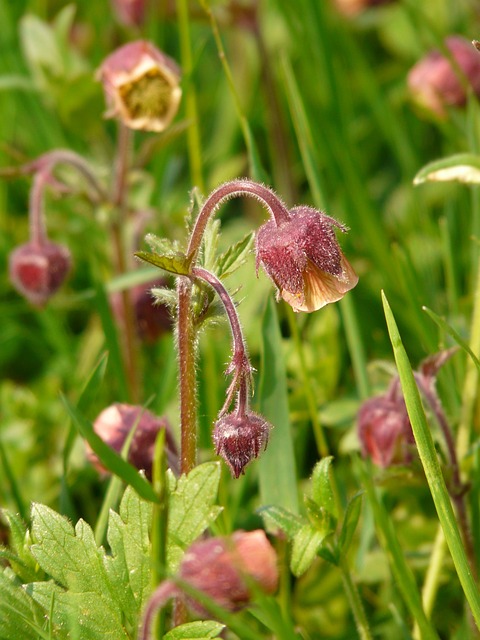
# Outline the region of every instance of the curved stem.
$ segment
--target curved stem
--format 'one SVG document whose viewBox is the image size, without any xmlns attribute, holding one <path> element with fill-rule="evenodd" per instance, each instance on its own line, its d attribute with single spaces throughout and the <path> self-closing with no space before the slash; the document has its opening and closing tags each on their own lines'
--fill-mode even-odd
<svg viewBox="0 0 480 640">
<path fill-rule="evenodd" d="M 44 188 L 48 184 L 49 174 L 48 170 L 43 170 L 36 173 L 33 179 L 33 183 L 30 191 L 29 208 L 29 216 L 30 238 L 35 244 L 41 245 L 45 243 L 47 238 L 45 222 L 44 201 Z"/>
<path fill-rule="evenodd" d="M 79 172 L 86 180 L 90 186 L 95 192 L 100 201 L 104 201 L 108 200 L 108 195 L 105 189 L 101 186 L 88 162 L 81 156 L 72 151 L 63 149 L 56 149 L 46 153 L 31 162 L 28 163 L 22 167 L 22 172 L 25 173 L 48 171 L 52 171 L 55 165 L 60 164 L 69 164 Z"/>
<path fill-rule="evenodd" d="M 250 379 L 252 368 L 249 360 L 246 346 L 236 307 L 230 295 L 220 280 L 214 274 L 203 268 L 199 267 L 192 268 L 192 275 L 205 281 L 215 290 L 222 302 L 228 318 L 232 334 L 233 350 L 233 355 L 231 363 L 227 369 L 227 373 L 233 373 L 233 379 L 227 391 L 227 396 L 224 404 L 219 414 L 221 416 L 227 411 L 237 390 L 240 390 L 237 410 L 245 412 L 248 408 L 248 394 L 250 387 Z"/>
<path fill-rule="evenodd" d="M 197 218 L 191 234 L 187 252 L 187 257 L 190 261 L 194 262 L 197 256 L 201 244 L 208 219 L 213 215 L 221 204 L 227 200 L 240 196 L 250 196 L 258 200 L 267 210 L 272 219 L 277 225 L 290 220 L 290 216 L 289 212 L 284 204 L 274 192 L 268 188 L 258 183 L 248 180 L 239 179 L 225 183 L 221 185 L 211 193 L 203 205 L 201 210 Z"/>
<path fill-rule="evenodd" d="M 145 610 L 138 636 L 138 640 L 151 640 L 151 634 L 154 618 L 158 610 L 164 606 L 168 601 L 170 599 L 178 594 L 178 589 L 175 584 L 168 580 L 160 585 L 152 595 Z"/>
</svg>

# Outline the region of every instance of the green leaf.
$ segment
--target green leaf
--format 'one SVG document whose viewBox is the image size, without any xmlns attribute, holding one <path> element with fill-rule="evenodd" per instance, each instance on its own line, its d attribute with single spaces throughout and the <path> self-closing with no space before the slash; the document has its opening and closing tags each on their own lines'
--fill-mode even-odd
<svg viewBox="0 0 480 640">
<path fill-rule="evenodd" d="M 170 494 L 167 551 L 167 565 L 170 573 L 175 573 L 187 547 L 199 537 L 211 523 L 213 523 L 221 511 L 221 507 L 215 505 L 220 477 L 221 468 L 219 462 L 209 462 L 196 467 L 187 475 L 182 475 L 177 481 L 172 473 L 168 472 Z"/>
<path fill-rule="evenodd" d="M 455 181 L 468 184 L 480 184 L 480 156 L 473 154 L 465 153 L 463 154 L 457 154 L 431 162 L 421 169 L 416 175 L 413 182 L 415 186 L 428 181 L 433 182 Z"/>
<path fill-rule="evenodd" d="M 36 92 L 38 89 L 29 77 L 22 76 L 18 75 L 2 75 L 0 78 L 0 91 L 9 91 L 16 90 Z"/>
<path fill-rule="evenodd" d="M 267 449 L 261 456 L 258 462 L 260 481 L 261 504 L 280 506 L 294 513 L 298 513 L 297 479 L 292 436 L 290 424 L 286 375 L 281 338 L 275 304 L 269 296 L 262 322 L 262 348 L 261 374 L 258 397 L 260 412 L 273 426 Z"/>
<path fill-rule="evenodd" d="M 440 466 L 432 436 L 423 407 L 420 395 L 409 360 L 401 339 L 396 322 L 384 293 L 382 291 L 382 298 L 388 329 L 407 409 L 418 451 L 437 512 L 459 579 L 477 625 L 480 627 L 480 594 L 469 566 L 455 515 Z"/>
<path fill-rule="evenodd" d="M 358 492 L 352 497 L 347 506 L 338 540 L 338 549 L 340 555 L 345 555 L 348 551 L 353 538 L 354 533 L 358 524 L 361 511 L 362 501 L 362 492 Z"/>
<path fill-rule="evenodd" d="M 67 628 L 71 626 L 72 616 L 76 619 L 79 627 L 86 637 L 98 637 L 119 638 L 128 638 L 125 628 L 125 609 L 127 585 L 124 581 L 112 581 L 112 576 L 116 574 L 112 569 L 113 559 L 105 555 L 103 548 L 97 548 L 92 530 L 83 520 L 79 520 L 75 527 L 64 517 L 44 505 L 34 504 L 32 508 L 32 552 L 39 564 L 56 582 L 34 583 L 28 586 L 28 591 L 36 601 L 48 610 L 53 596 L 54 600 L 53 616 L 54 623 Z"/>
<path fill-rule="evenodd" d="M 158 498 L 151 485 L 139 472 L 136 468 L 126 461 L 110 447 L 94 432 L 92 424 L 76 409 L 72 406 L 66 398 L 62 395 L 62 399 L 74 423 L 82 436 L 88 442 L 92 449 L 99 457 L 103 465 L 113 473 L 120 477 L 127 485 L 131 485 L 144 499 L 154 502 L 158 502 Z"/>
<path fill-rule="evenodd" d="M 29 533 L 23 521 L 18 514 L 14 514 L 4 509 L 1 513 L 10 529 L 10 545 L 14 552 L 9 560 L 13 570 L 24 582 L 28 582 L 38 578 L 38 565 L 30 550 L 30 538 Z M 15 557 L 19 559 L 15 563 Z"/>
<path fill-rule="evenodd" d="M 38 604 L 29 596 L 18 582 L 8 576 L 6 571 L 0 571 L 0 636 L 2 640 L 38 640 L 42 638 L 48 640 L 49 636 L 43 629 L 44 619 L 44 612 Z M 59 631 L 55 637 L 59 639 L 67 637 Z"/>
<path fill-rule="evenodd" d="M 309 521 L 312 526 L 318 531 L 324 535 L 327 535 L 334 532 L 337 524 L 337 519 L 329 511 L 322 507 L 318 506 L 318 504 L 307 496 L 305 496 L 305 504 Z"/>
<path fill-rule="evenodd" d="M 315 559 L 325 537 L 325 534 L 319 531 L 310 525 L 306 523 L 295 536 L 293 541 L 290 565 L 293 574 L 298 577 L 304 573 L 311 565 Z"/>
<path fill-rule="evenodd" d="M 254 233 L 249 233 L 241 240 L 232 246 L 229 247 L 226 252 L 219 256 L 216 262 L 215 270 L 218 277 L 225 278 L 235 272 L 246 260 L 254 242 Z"/>
<path fill-rule="evenodd" d="M 183 624 L 173 629 L 163 636 L 164 640 L 206 640 L 218 637 L 225 627 L 225 625 L 215 621 L 208 620 L 206 621 L 197 621 Z"/>
<path fill-rule="evenodd" d="M 286 533 L 289 538 L 293 538 L 299 531 L 302 527 L 304 523 L 303 519 L 280 506 L 264 506 L 256 511 L 263 517 L 266 528 L 273 533 L 276 528 Z"/>
<path fill-rule="evenodd" d="M 315 466 L 312 475 L 312 497 L 315 503 L 330 513 L 332 517 L 336 521 L 338 517 L 338 512 L 334 494 L 330 477 L 330 466 L 333 460 L 333 456 L 327 456 L 318 462 Z"/>
<path fill-rule="evenodd" d="M 155 253 L 151 253 L 143 251 L 140 251 L 133 254 L 138 258 L 168 272 L 178 275 L 190 275 L 190 262 L 185 255 L 179 252 L 173 255 L 160 255 Z"/>
<path fill-rule="evenodd" d="M 113 567 L 117 572 L 121 584 L 129 584 L 133 599 L 129 600 L 130 606 L 130 614 L 134 622 L 138 618 L 150 592 L 151 563 L 150 554 L 150 541 L 149 534 L 151 527 L 153 506 L 151 502 L 141 500 L 138 495 L 131 487 L 127 487 L 121 501 L 118 514 L 111 510 L 107 537 L 114 558 Z"/>
</svg>

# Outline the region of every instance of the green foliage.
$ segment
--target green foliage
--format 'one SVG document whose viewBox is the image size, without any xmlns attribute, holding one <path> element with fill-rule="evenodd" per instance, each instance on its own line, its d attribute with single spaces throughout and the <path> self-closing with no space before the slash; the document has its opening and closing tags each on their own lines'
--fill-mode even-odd
<svg viewBox="0 0 480 640">
<path fill-rule="evenodd" d="M 205 640 L 212 638 L 218 637 L 225 626 L 215 621 L 197 621 L 190 623 L 184 624 L 177 627 L 168 632 L 164 637 L 165 640 L 195 640 L 193 639 Z"/>
</svg>

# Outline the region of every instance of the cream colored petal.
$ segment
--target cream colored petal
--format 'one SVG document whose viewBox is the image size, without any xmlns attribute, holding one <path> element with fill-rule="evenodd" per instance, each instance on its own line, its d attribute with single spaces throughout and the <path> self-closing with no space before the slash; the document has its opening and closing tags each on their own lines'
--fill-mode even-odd
<svg viewBox="0 0 480 640">
<path fill-rule="evenodd" d="M 303 295 L 289 292 L 285 290 L 280 291 L 282 298 L 297 312 L 301 311 L 312 312 L 317 310 L 330 303 L 340 300 L 346 292 L 353 288 L 358 283 L 358 277 L 349 263 L 342 253 L 341 260 L 342 272 L 340 276 L 333 275 L 321 270 L 309 261 L 303 275 L 304 279 L 304 288 Z"/>
</svg>

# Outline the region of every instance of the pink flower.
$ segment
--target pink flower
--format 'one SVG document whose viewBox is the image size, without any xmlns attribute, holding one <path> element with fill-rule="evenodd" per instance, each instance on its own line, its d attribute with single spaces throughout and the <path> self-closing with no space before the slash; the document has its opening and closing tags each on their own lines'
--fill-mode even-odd
<svg viewBox="0 0 480 640">
<path fill-rule="evenodd" d="M 480 55 L 468 40 L 459 36 L 450 36 L 444 42 L 459 69 L 454 67 L 451 60 L 438 50 L 431 51 L 414 66 L 409 73 L 407 82 L 413 100 L 420 107 L 440 119 L 444 119 L 447 114 L 447 107 L 461 107 L 466 103 L 468 88 L 471 88 L 476 95 L 480 95 Z"/>
<path fill-rule="evenodd" d="M 176 114 L 179 106 L 181 96 L 180 79 L 180 70 L 175 62 L 149 42 L 141 40 L 122 46 L 105 59 L 98 72 L 98 77 L 103 84 L 108 108 L 107 117 L 117 117 L 129 128 L 160 132 L 167 128 Z"/>
<path fill-rule="evenodd" d="M 70 253 L 67 248 L 49 241 L 45 240 L 39 242 L 31 241 L 18 247 L 9 256 L 9 272 L 11 281 L 15 288 L 30 302 L 35 305 L 44 305 L 63 283 L 69 272 L 71 265 Z"/>
<path fill-rule="evenodd" d="M 357 284 L 358 278 L 353 269 L 341 251 L 333 229 L 335 225 L 343 231 L 347 230 L 340 223 L 311 207 L 299 206 L 288 211 L 290 219 L 277 225 L 273 220 L 269 220 L 258 230 L 256 240 L 256 256 L 257 270 L 261 264 L 267 274 L 275 284 L 281 297 L 296 311 L 312 312 L 340 299 Z"/>
<path fill-rule="evenodd" d="M 160 429 L 165 429 L 166 435 L 165 444 L 168 466 L 177 474 L 179 470 L 178 454 L 169 423 L 165 417 L 158 417 L 140 406 L 121 403 L 115 403 L 102 411 L 94 422 L 94 430 L 97 435 L 116 452 L 120 453 L 127 437 L 132 429 L 136 427 L 130 446 L 128 454 L 128 459 L 130 463 L 139 469 L 143 469 L 147 477 L 151 479 L 153 457 L 156 438 Z M 87 444 L 87 458 L 98 470 L 104 472 L 105 470 L 97 456 Z"/>
<path fill-rule="evenodd" d="M 120 22 L 127 26 L 141 26 L 145 20 L 146 6 L 146 0 L 111 0 L 112 6 Z"/>
</svg>

